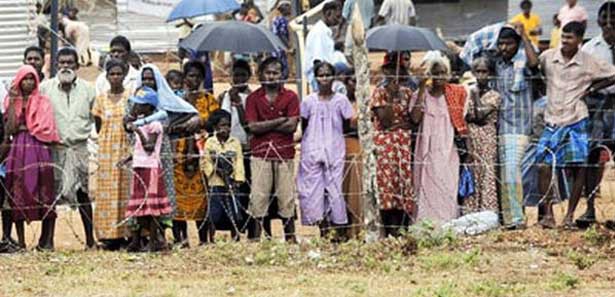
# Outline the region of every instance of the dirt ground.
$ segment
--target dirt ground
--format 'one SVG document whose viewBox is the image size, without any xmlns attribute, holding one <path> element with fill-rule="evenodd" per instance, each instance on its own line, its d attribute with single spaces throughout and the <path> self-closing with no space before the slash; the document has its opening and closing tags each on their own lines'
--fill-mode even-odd
<svg viewBox="0 0 615 297">
<path fill-rule="evenodd" d="M 123 252 L 83 251 L 83 232 L 78 212 L 61 207 L 56 230 L 56 253 L 41 253 L 30 250 L 24 253 L 0 256 L 0 296 L 212 296 L 502 296 L 615 296 L 615 234 L 600 226 L 586 231 L 543 230 L 535 226 L 536 209 L 527 209 L 529 229 L 521 231 L 495 231 L 475 237 L 459 237 L 446 233 L 433 232 L 429 226 L 419 226 L 409 235 L 398 240 L 389 239 L 375 244 L 366 244 L 356 241 L 334 245 L 319 239 L 317 228 L 303 226 L 298 228 L 299 245 L 287 245 L 280 242 L 282 233 L 279 221 L 274 222 L 274 240 L 260 243 L 231 243 L 229 234 L 220 233 L 216 245 L 198 246 L 194 224 L 189 225 L 191 248 L 160 254 L 128 254 Z M 606 180 L 598 206 L 598 220 L 603 221 L 615 217 L 615 180 Z M 27 226 L 27 242 L 30 249 L 36 244 L 39 233 L 39 222 Z M 96 69 L 81 69 L 82 75 L 92 81 L 97 74 Z M 559 223 L 563 216 L 565 205 L 557 205 L 556 210 Z M 216 92 L 228 86 L 220 83 L 216 85 Z M 582 204 L 577 215 L 585 210 Z"/>
<path fill-rule="evenodd" d="M 375 244 L 366 244 L 355 241 L 334 245 L 319 239 L 314 228 L 304 227 L 299 228 L 300 245 L 288 245 L 281 243 L 279 226 L 275 227 L 277 239 L 260 243 L 230 243 L 228 235 L 219 236 L 216 245 L 195 246 L 194 227 L 190 230 L 193 247 L 161 254 L 128 254 L 124 252 L 82 251 L 80 222 L 75 211 L 62 211 L 57 229 L 57 251 L 53 253 L 30 252 L 0 256 L 0 296 L 214 296 L 481 296 L 584 296 L 606 297 L 615 295 L 615 233 L 600 227 L 583 231 L 545 230 L 532 226 L 523 231 L 495 231 L 475 237 L 457 237 L 447 233 L 441 234 L 421 225 L 415 237 L 404 237 L 398 240 L 389 239 Z M 37 228 L 29 228 L 30 245 L 34 243 Z M 610 200 L 611 215 L 615 214 Z"/>
</svg>

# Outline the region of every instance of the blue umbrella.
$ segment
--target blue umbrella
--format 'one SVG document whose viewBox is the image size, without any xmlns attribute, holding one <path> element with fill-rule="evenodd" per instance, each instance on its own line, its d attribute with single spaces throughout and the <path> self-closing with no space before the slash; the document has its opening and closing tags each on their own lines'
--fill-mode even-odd
<svg viewBox="0 0 615 297">
<path fill-rule="evenodd" d="M 235 0 L 182 0 L 172 11 L 166 21 L 169 22 L 181 19 L 213 14 L 225 13 L 231 11 L 237 10 L 240 8 L 240 4 Z"/>
</svg>

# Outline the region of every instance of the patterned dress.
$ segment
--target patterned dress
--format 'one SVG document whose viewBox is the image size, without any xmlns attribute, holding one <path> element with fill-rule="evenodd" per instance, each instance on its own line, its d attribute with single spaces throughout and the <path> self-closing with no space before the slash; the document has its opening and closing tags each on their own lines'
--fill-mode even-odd
<svg viewBox="0 0 615 297">
<path fill-rule="evenodd" d="M 501 96 L 496 91 L 490 90 L 479 99 L 482 105 L 493 110 L 480 125 L 472 121 L 476 116 L 474 110 L 475 108 L 474 99 L 468 100 L 468 106 L 466 119 L 470 121 L 468 124 L 469 133 L 472 146 L 470 152 L 474 159 L 474 164 L 471 168 L 473 172 L 476 185 L 476 193 L 473 195 L 464 199 L 463 204 L 463 213 L 469 213 L 487 210 L 498 211 L 497 175 L 496 166 L 498 161 L 497 148 L 497 128 L 498 114 L 497 110 L 501 101 Z M 478 87 L 472 86 L 470 89 L 470 96 L 479 96 Z"/>
<path fill-rule="evenodd" d="M 176 155 L 174 171 L 175 179 L 174 179 L 177 201 L 177 211 L 174 220 L 184 221 L 191 220 L 195 220 L 199 221 L 205 219 L 205 211 L 207 207 L 206 190 L 206 186 L 199 169 L 198 156 L 199 151 L 196 146 L 196 140 L 190 137 L 183 137 L 173 141 Z M 206 120 L 212 112 L 219 108 L 219 104 L 210 93 L 204 93 L 195 101 L 195 106 L 199 113 L 201 120 Z M 194 173 L 189 173 L 185 171 L 186 162 L 191 160 L 190 155 L 197 158 Z"/>
<path fill-rule="evenodd" d="M 98 139 L 99 148 L 97 158 L 98 169 L 93 173 L 97 186 L 94 196 L 96 203 L 96 208 L 94 214 L 94 224 L 98 240 L 107 239 L 116 239 L 125 237 L 127 233 L 125 226 L 116 226 L 123 220 L 126 207 L 129 197 L 130 173 L 125 169 L 118 168 L 116 164 L 130 154 L 130 146 L 127 135 L 123 126 L 123 118 L 130 93 L 127 89 L 117 102 L 111 101 L 106 94 L 100 95 L 96 100 L 91 114 L 102 119 L 102 124 Z"/>
<path fill-rule="evenodd" d="M 374 142 L 376 154 L 377 170 L 377 184 L 379 191 L 379 207 L 383 210 L 403 210 L 410 214 L 412 213 L 414 206 L 414 194 L 412 184 L 411 157 L 411 131 L 398 128 L 391 130 L 386 130 L 376 116 L 374 122 Z M 393 124 L 409 123 L 410 119 L 409 114 L 409 106 L 412 92 L 409 88 L 401 87 L 399 91 L 400 96 L 396 98 L 389 98 L 388 92 L 383 88 L 377 88 L 374 92 L 370 104 L 372 110 L 388 106 L 392 107 L 393 113 Z"/>
</svg>

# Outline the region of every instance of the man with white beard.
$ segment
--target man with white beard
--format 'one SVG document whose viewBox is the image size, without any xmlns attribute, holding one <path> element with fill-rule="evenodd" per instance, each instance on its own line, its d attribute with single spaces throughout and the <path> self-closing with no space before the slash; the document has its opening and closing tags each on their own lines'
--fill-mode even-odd
<svg viewBox="0 0 615 297">
<path fill-rule="evenodd" d="M 78 206 L 85 232 L 86 248 L 95 248 L 95 242 L 93 234 L 92 213 L 91 201 L 88 195 L 88 165 L 89 153 L 87 147 L 87 142 L 94 124 L 94 120 L 91 112 L 95 99 L 95 88 L 84 80 L 77 77 L 76 72 L 79 66 L 78 61 L 78 53 L 72 48 L 63 48 L 58 51 L 57 60 L 58 71 L 57 76 L 41 84 L 41 93 L 49 97 L 53 108 L 56 123 L 61 143 L 51 148 L 54 162 L 56 194 L 60 196 L 63 201 L 74 207 Z"/>
</svg>

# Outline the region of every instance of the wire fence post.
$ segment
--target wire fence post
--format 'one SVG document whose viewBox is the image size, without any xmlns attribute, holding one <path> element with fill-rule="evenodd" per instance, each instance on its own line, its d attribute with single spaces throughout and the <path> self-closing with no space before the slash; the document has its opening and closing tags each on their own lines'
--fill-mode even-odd
<svg viewBox="0 0 615 297">
<path fill-rule="evenodd" d="M 379 226 L 379 218 L 377 198 L 378 196 L 378 189 L 376 183 L 376 164 L 374 151 L 373 134 L 373 126 L 371 120 L 371 112 L 369 107 L 370 95 L 370 88 L 368 52 L 365 42 L 365 32 L 358 4 L 355 4 L 353 11 L 351 25 L 351 29 L 353 41 L 353 58 L 356 76 L 357 86 L 355 93 L 359 111 L 358 120 L 358 128 L 359 138 L 363 153 L 362 183 L 364 218 L 364 223 L 367 227 L 366 234 L 366 242 L 374 242 L 381 238 L 381 234 Z"/>
<path fill-rule="evenodd" d="M 58 13 L 59 9 L 58 4 L 58 0 L 51 0 L 51 31 L 57 34 L 52 33 L 51 36 L 51 61 L 50 76 L 53 77 L 55 76 L 57 69 L 56 58 L 58 47 L 58 35 L 57 37 L 58 27 Z"/>
</svg>

